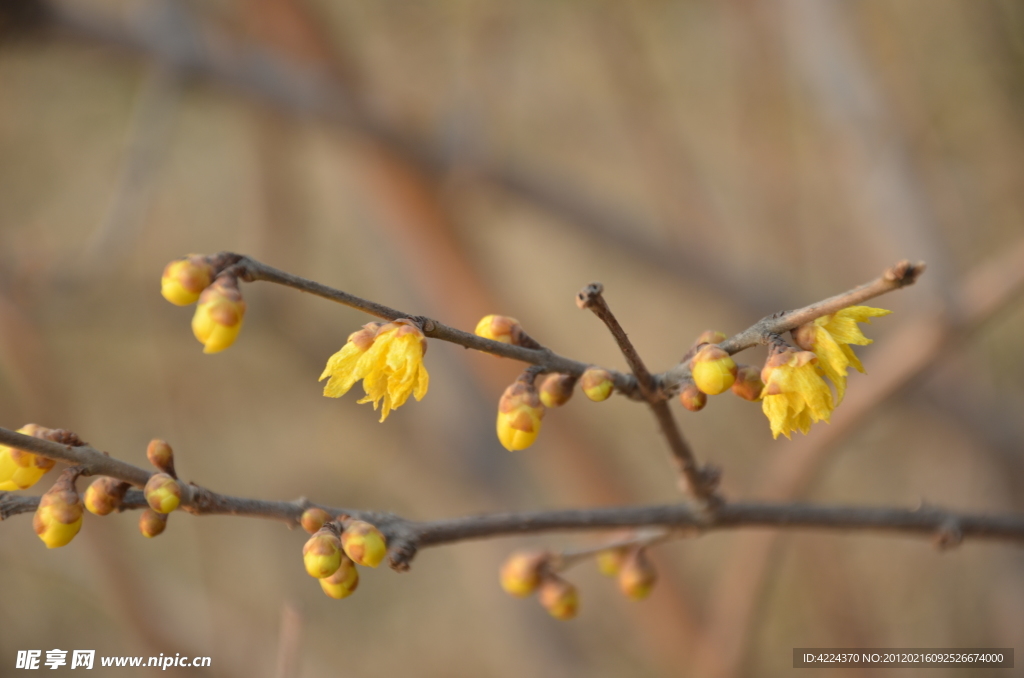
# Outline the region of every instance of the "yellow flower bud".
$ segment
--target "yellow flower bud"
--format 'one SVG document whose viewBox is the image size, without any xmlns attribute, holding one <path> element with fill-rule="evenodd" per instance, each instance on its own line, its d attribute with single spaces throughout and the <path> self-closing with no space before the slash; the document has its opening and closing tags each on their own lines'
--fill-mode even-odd
<svg viewBox="0 0 1024 678">
<path fill-rule="evenodd" d="M 36 484 L 55 464 L 54 460 L 22 450 L 5 446 L 0 446 L 0 490 L 9 491 L 27 489 Z M 50 429 L 34 424 L 26 424 L 17 431 L 33 437 L 47 439 L 47 434 L 52 433 Z"/>
<path fill-rule="evenodd" d="M 375 568 L 382 562 L 387 553 L 387 545 L 383 534 L 373 525 L 364 521 L 354 520 L 347 525 L 341 536 L 341 543 L 345 552 L 356 564 Z"/>
<path fill-rule="evenodd" d="M 657 573 L 647 556 L 645 549 L 640 548 L 634 550 L 625 558 L 618 576 L 618 581 L 621 591 L 628 597 L 634 600 L 640 600 L 648 596 L 657 580 Z"/>
<path fill-rule="evenodd" d="M 535 591 L 540 583 L 542 569 L 550 558 L 550 554 L 545 552 L 519 552 L 511 555 L 504 563 L 500 571 L 500 582 L 503 589 L 512 596 L 519 597 L 526 597 Z"/>
<path fill-rule="evenodd" d="M 304 530 L 309 534 L 313 534 L 322 528 L 324 524 L 330 522 L 332 519 L 331 515 L 322 509 L 314 507 L 304 511 L 301 517 L 300 522 Z"/>
<path fill-rule="evenodd" d="M 707 330 L 700 335 L 695 342 L 695 345 L 708 344 L 719 344 L 727 338 L 725 334 L 719 331 Z"/>
<path fill-rule="evenodd" d="M 554 373 L 546 376 L 540 385 L 539 392 L 540 400 L 546 407 L 553 408 L 562 406 L 571 398 L 577 379 L 571 375 Z"/>
<path fill-rule="evenodd" d="M 508 344 L 516 344 L 522 332 L 522 328 L 518 320 L 510 317 L 498 315 L 488 315 L 481 319 L 475 329 L 475 334 L 481 337 Z"/>
<path fill-rule="evenodd" d="M 613 392 L 614 386 L 610 373 L 604 369 L 596 368 L 588 368 L 583 374 L 580 380 L 580 386 L 587 397 L 591 400 L 597 402 L 603 401 L 609 398 Z"/>
<path fill-rule="evenodd" d="M 757 401 L 761 399 L 761 395 L 764 388 L 764 383 L 761 379 L 761 370 L 751 366 L 743 365 L 738 368 L 736 379 L 731 388 L 732 392 L 736 395 L 748 401 Z"/>
<path fill-rule="evenodd" d="M 578 594 L 576 589 L 573 585 L 557 576 L 550 575 L 541 583 L 538 594 L 539 601 L 552 617 L 561 620 L 573 619 L 577 615 L 578 607 Z"/>
<path fill-rule="evenodd" d="M 78 473 L 70 469 L 63 473 L 56 483 L 41 498 L 33 519 L 33 527 L 36 533 L 48 548 L 60 547 L 69 543 L 79 531 L 82 524 L 84 509 L 79 495 L 74 486 Z"/>
<path fill-rule="evenodd" d="M 693 358 L 691 362 L 691 373 L 695 384 L 701 391 L 709 395 L 716 395 L 722 393 L 730 388 L 734 382 L 737 372 L 737 367 L 731 356 L 716 345 L 709 344 L 702 347 Z"/>
<path fill-rule="evenodd" d="M 325 594 L 334 599 L 342 599 L 347 597 L 355 591 L 359 582 L 358 570 L 352 560 L 342 553 L 339 568 L 329 577 L 319 579 L 320 585 Z"/>
<path fill-rule="evenodd" d="M 512 451 L 522 450 L 532 445 L 538 436 L 545 409 L 533 384 L 518 380 L 508 387 L 500 399 L 496 427 L 498 439 L 507 450 Z"/>
<path fill-rule="evenodd" d="M 170 262 L 164 269 L 161 281 L 161 293 L 165 299 L 176 305 L 183 306 L 192 304 L 198 300 L 202 291 L 210 285 L 213 273 L 213 268 L 203 255 L 192 254 L 185 258 Z"/>
<path fill-rule="evenodd" d="M 626 553 L 621 549 L 610 549 L 599 552 L 594 559 L 601 574 L 609 577 L 618 576 Z"/>
<path fill-rule="evenodd" d="M 220 276 L 214 283 L 203 291 L 199 298 L 199 303 L 192 321 L 192 328 L 195 336 L 204 346 L 204 353 L 215 353 L 230 347 L 236 339 L 242 327 L 246 305 L 239 290 L 237 280 L 228 276 Z"/>
<path fill-rule="evenodd" d="M 179 506 L 181 497 L 181 488 L 177 480 L 165 473 L 156 473 L 150 477 L 144 489 L 144 494 L 148 504 L 155 511 L 166 514 L 172 512 Z"/>
<path fill-rule="evenodd" d="M 703 392 L 692 382 L 688 382 L 681 390 L 679 396 L 680 401 L 684 408 L 692 412 L 697 412 L 703 409 L 707 403 L 707 395 Z"/>
<path fill-rule="evenodd" d="M 341 544 L 336 534 L 330 528 L 322 528 L 307 541 L 302 550 L 305 569 L 310 576 L 320 579 L 328 577 L 336 572 L 340 568 L 342 557 Z"/>
<path fill-rule="evenodd" d="M 165 441 L 158 439 L 152 439 L 147 447 L 147 458 L 152 465 L 160 471 L 176 478 L 176 473 L 174 469 L 173 451 L 170 445 Z"/>
<path fill-rule="evenodd" d="M 129 487 L 128 483 L 109 477 L 103 476 L 92 482 L 85 492 L 84 505 L 91 513 L 101 516 L 107 515 L 120 508 L 123 498 Z"/>
<path fill-rule="evenodd" d="M 168 514 L 160 513 L 148 508 L 141 513 L 139 521 L 139 528 L 142 535 L 148 538 L 152 538 L 161 534 L 165 531 L 168 519 Z"/>
</svg>

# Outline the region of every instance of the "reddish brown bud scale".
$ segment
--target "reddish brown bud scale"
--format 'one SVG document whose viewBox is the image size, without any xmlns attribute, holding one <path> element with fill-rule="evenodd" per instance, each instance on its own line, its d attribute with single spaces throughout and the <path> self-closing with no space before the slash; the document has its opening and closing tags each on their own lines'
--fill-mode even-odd
<svg viewBox="0 0 1024 678">
<path fill-rule="evenodd" d="M 540 584 L 542 571 L 552 555 L 546 552 L 518 552 L 511 555 L 504 563 L 500 571 L 500 582 L 502 587 L 508 594 L 518 597 L 526 597 L 535 591 Z"/>
<path fill-rule="evenodd" d="M 300 520 L 300 524 L 307 533 L 313 534 L 322 528 L 324 524 L 330 522 L 332 518 L 331 515 L 322 509 L 314 507 L 304 511 Z"/>
<path fill-rule="evenodd" d="M 618 581 L 621 591 L 628 597 L 634 600 L 640 600 L 648 596 L 657 580 L 657 573 L 646 554 L 646 549 L 638 548 L 629 553 L 624 561 L 618 576 Z"/>
<path fill-rule="evenodd" d="M 761 371 L 755 367 L 747 365 L 743 365 L 738 368 L 736 379 L 731 388 L 732 392 L 736 395 L 748 401 L 755 401 L 760 400 L 764 387 L 764 383 L 761 379 Z"/>
<path fill-rule="evenodd" d="M 175 479 L 177 476 L 174 466 L 174 462 L 173 451 L 171 447 L 166 441 L 159 439 L 152 439 L 147 447 L 147 458 L 152 465 L 160 471 L 169 475 Z"/>
<path fill-rule="evenodd" d="M 554 575 L 548 575 L 541 584 L 538 593 L 539 601 L 552 617 L 561 620 L 573 619 L 577 615 L 579 600 L 577 590 L 572 584 L 561 578 Z"/>
<path fill-rule="evenodd" d="M 565 404 L 571 398 L 577 379 L 571 375 L 565 374 L 554 373 L 546 376 L 541 383 L 539 390 L 540 401 L 547 407 L 559 407 Z"/>
<path fill-rule="evenodd" d="M 703 409 L 707 403 L 707 395 L 703 392 L 692 382 L 687 382 L 685 386 L 681 389 L 679 396 L 680 401 L 684 408 L 692 412 L 697 412 Z"/>
<path fill-rule="evenodd" d="M 121 507 L 123 499 L 129 487 L 128 483 L 109 477 L 103 476 L 93 481 L 87 489 L 84 498 L 84 504 L 87 510 L 96 515 L 102 516 L 107 515 L 117 510 Z"/>
<path fill-rule="evenodd" d="M 139 520 L 139 529 L 141 534 L 148 538 L 152 538 L 161 534 L 165 531 L 169 514 L 158 513 L 150 508 L 146 508 L 141 514 Z"/>
</svg>

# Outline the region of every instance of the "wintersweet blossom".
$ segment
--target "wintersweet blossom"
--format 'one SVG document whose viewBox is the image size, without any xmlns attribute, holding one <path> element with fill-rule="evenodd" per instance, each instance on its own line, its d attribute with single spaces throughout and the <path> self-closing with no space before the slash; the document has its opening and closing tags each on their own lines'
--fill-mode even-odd
<svg viewBox="0 0 1024 678">
<path fill-rule="evenodd" d="M 812 422 L 829 421 L 834 404 L 831 390 L 818 372 L 818 359 L 812 352 L 788 349 L 772 354 L 761 373 L 765 385 L 762 395 L 762 408 L 769 420 L 774 439 L 782 434 L 789 438 L 792 431 L 798 430 L 808 434 Z"/>
</svg>

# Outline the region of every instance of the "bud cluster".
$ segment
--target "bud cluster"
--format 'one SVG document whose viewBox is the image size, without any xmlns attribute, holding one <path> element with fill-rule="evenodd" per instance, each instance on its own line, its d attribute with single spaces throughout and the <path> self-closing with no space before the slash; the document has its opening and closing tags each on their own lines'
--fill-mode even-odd
<svg viewBox="0 0 1024 678">
<path fill-rule="evenodd" d="M 684 408 L 693 412 L 701 411 L 707 404 L 707 396 L 721 394 L 730 389 L 736 396 L 749 401 L 759 401 L 764 387 L 758 368 L 745 365 L 738 365 L 728 353 L 717 345 L 726 339 L 725 334 L 717 331 L 706 331 L 699 336 L 691 350 L 692 356 L 690 360 L 691 376 L 681 387 L 679 393 L 680 401 Z"/>
<path fill-rule="evenodd" d="M 621 592 L 629 598 L 635 600 L 641 600 L 648 596 L 657 580 L 657 573 L 647 556 L 646 549 L 642 547 L 622 547 L 602 551 L 596 555 L 596 560 L 599 571 L 603 574 L 610 577 L 616 577 Z"/>
<path fill-rule="evenodd" d="M 540 603 L 552 617 L 562 620 L 573 619 L 577 614 L 579 602 L 578 593 L 574 585 L 557 575 L 551 568 L 553 555 L 547 552 L 534 551 L 513 553 L 506 561 L 499 572 L 500 584 L 507 593 L 516 597 L 527 597 L 536 592 Z"/>
<path fill-rule="evenodd" d="M 332 598 L 341 599 L 350 595 L 356 590 L 359 580 L 357 565 L 376 568 L 387 555 L 387 544 L 384 535 L 374 526 L 368 522 L 341 517 L 336 521 L 323 509 L 315 507 L 305 510 L 299 522 L 311 536 L 302 549 L 304 566 L 308 574 L 318 580 L 324 593 Z"/>
</svg>

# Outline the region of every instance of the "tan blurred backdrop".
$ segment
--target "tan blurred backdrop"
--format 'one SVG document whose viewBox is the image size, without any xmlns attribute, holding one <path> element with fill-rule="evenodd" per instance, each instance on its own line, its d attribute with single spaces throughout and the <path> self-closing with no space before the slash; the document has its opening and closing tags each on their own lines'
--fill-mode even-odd
<svg viewBox="0 0 1024 678">
<path fill-rule="evenodd" d="M 851 377 L 847 406 L 858 410 L 844 430 L 773 442 L 761 408 L 723 395 L 698 414 L 677 412 L 700 457 L 723 466 L 726 496 L 914 506 L 923 501 L 971 511 L 1024 511 L 1024 306 L 997 283 L 1020 269 L 1024 189 L 1024 4 L 967 0 L 724 2 L 225 0 L 84 0 L 45 5 L 19 0 L 0 10 L 0 425 L 13 429 L 29 421 L 74 430 L 96 447 L 138 465 L 152 436 L 172 442 L 182 477 L 230 494 L 391 510 L 421 520 L 488 511 L 677 501 L 669 457 L 648 412 L 620 397 L 597 405 L 579 397 L 549 416 L 534 448 L 509 455 L 493 435 L 496 401 L 518 366 L 432 341 L 430 394 L 379 423 L 370 407 L 322 397 L 317 379 L 325 361 L 366 318 L 355 311 L 263 283 L 245 286 L 247 325 L 231 350 L 207 357 L 189 331 L 190 312 L 161 300 L 158 279 L 165 262 L 189 252 L 237 251 L 350 292 L 468 329 L 485 313 L 506 313 L 558 353 L 623 370 L 626 366 L 597 320 L 573 306 L 575 291 L 596 279 L 652 370 L 670 367 L 705 328 L 735 333 L 767 313 L 798 306 L 864 282 L 901 257 L 929 261 L 921 283 L 878 302 L 896 312 L 869 328 L 876 345 L 859 351 L 872 373 Z M 325 598 L 300 565 L 303 534 L 266 521 L 174 515 L 164 536 L 143 540 L 131 513 L 87 521 L 69 547 L 48 552 L 22 515 L 0 524 L 0 676 L 12 672 L 17 649 L 96 649 L 100 655 L 211 655 L 215 676 L 788 676 L 795 646 L 955 647 L 1012 645 L 1024 638 L 1024 557 L 1017 546 L 974 542 L 941 554 L 926 541 L 873 535 L 717 533 L 659 548 L 661 583 L 647 602 L 629 603 L 588 563 L 569 575 L 582 591 L 581 615 L 570 624 L 551 620 L 535 602 L 509 599 L 497 587 L 497 567 L 516 546 L 593 544 L 594 536 L 564 535 L 469 543 L 422 552 L 408 574 L 366 570 L 357 595 L 341 602 Z M 969 312 L 978 297 L 993 302 L 982 314 Z"/>
</svg>

